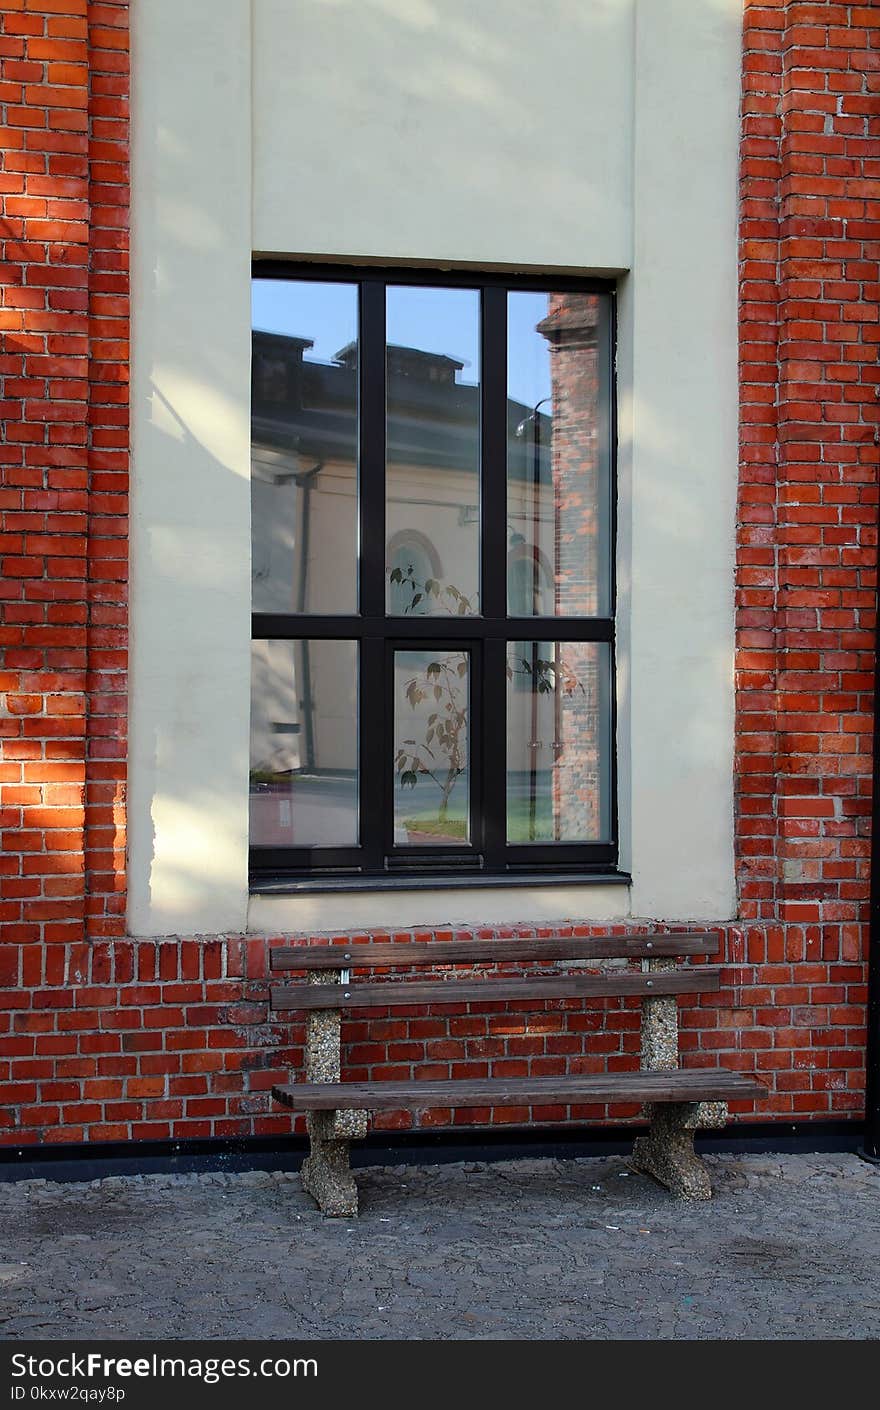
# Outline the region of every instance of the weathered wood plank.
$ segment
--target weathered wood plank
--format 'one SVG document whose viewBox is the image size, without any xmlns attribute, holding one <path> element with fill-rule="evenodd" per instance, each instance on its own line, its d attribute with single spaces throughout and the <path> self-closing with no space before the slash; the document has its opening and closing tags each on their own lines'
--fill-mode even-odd
<svg viewBox="0 0 880 1410">
<path fill-rule="evenodd" d="M 504 978 L 469 981 L 384 982 L 343 985 L 306 985 L 272 986 L 271 1003 L 275 1012 L 316 1009 L 348 1009 L 414 1006 L 430 1004 L 503 1003 L 538 1000 L 635 995 L 643 996 L 714 991 L 719 989 L 719 969 L 713 966 L 701 966 L 651 974 L 623 970 L 601 975 L 581 974 L 531 978 Z"/>
<path fill-rule="evenodd" d="M 671 1072 L 639 1072 L 508 1079 L 503 1078 L 364 1083 L 291 1084 L 272 1088 L 275 1099 L 296 1110 L 347 1109 L 386 1110 L 421 1109 L 436 1107 L 476 1107 L 633 1102 L 646 1103 L 721 1101 L 751 1099 L 767 1096 L 765 1087 L 752 1077 L 719 1069 L 702 1069 Z"/>
<path fill-rule="evenodd" d="M 362 968 L 517 962 L 565 959 L 643 958 L 717 953 L 720 943 L 719 932 L 701 932 L 673 935 L 631 935 L 585 938 L 560 937 L 454 941 L 450 942 L 377 943 L 370 942 L 354 945 L 312 945 L 279 947 L 270 952 L 270 966 L 273 971 L 313 970 L 327 968 Z"/>
</svg>

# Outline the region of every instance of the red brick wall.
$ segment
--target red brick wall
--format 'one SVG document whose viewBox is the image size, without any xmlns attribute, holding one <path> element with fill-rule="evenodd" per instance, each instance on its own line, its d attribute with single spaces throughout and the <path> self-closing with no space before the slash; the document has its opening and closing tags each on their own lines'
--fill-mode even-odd
<svg viewBox="0 0 880 1410">
<path fill-rule="evenodd" d="M 123 932 L 127 419 L 127 3 L 123 0 L 7 0 L 0 17 L 0 89 L 5 153 L 0 174 L 3 252 L 0 538 L 3 604 L 0 959 L 0 1141 L 14 1143 L 286 1132 L 291 1119 L 270 1107 L 269 1087 L 299 1056 L 300 1028 L 269 1020 L 266 1003 L 266 940 L 231 937 L 130 941 Z M 686 1064 L 757 1070 L 772 1086 L 763 1117 L 857 1116 L 862 1086 L 875 533 L 880 160 L 877 108 L 880 7 L 782 3 L 745 6 L 741 275 L 742 443 L 738 575 L 737 820 L 741 923 L 724 928 L 724 990 L 683 1005 L 682 1048 Z M 637 1009 L 551 1005 L 537 1014 L 376 1014 L 344 1028 L 351 1077 L 495 1070 L 547 1072 L 638 1063 Z"/>
<path fill-rule="evenodd" d="M 801 1110 L 822 1111 L 829 1092 L 831 1111 L 846 1110 L 859 1083 L 864 996 L 863 969 L 868 872 L 877 501 L 878 263 L 880 256 L 880 130 L 877 74 L 880 67 L 880 9 L 855 4 L 747 4 L 745 18 L 741 216 L 741 463 L 738 568 L 738 840 L 740 895 L 750 961 L 758 965 L 773 1011 L 758 1011 L 758 1021 L 776 1029 L 774 1049 L 794 1048 L 796 1061 L 786 1080 L 804 1088 Z"/>
<path fill-rule="evenodd" d="M 2 868 L 3 975 L 15 980 L 18 944 L 31 982 L 41 977 L 40 948 L 90 936 L 119 935 L 124 929 L 125 630 L 128 382 L 128 44 L 126 3 L 86 4 L 86 0 L 13 0 L 2 7 L 0 38 L 0 100 L 3 104 L 2 233 L 4 294 L 0 311 L 2 394 L 2 636 Z"/>
</svg>

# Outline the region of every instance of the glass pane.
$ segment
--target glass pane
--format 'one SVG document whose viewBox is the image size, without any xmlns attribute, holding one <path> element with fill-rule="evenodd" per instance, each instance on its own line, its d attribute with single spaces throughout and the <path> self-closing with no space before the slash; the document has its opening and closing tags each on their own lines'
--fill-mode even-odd
<svg viewBox="0 0 880 1410">
<path fill-rule="evenodd" d="M 397 651 L 394 663 L 394 845 L 449 846 L 470 842 L 469 791 L 469 652 L 443 649 L 436 651 Z"/>
<path fill-rule="evenodd" d="M 508 609 L 511 615 L 605 615 L 609 609 L 610 544 L 606 449 L 600 443 L 598 336 L 602 300 L 596 295 L 510 292 L 508 296 Z"/>
<path fill-rule="evenodd" d="M 480 301 L 478 290 L 396 286 L 387 289 L 387 403 L 386 560 L 388 612 L 397 615 L 466 615 L 479 613 Z"/>
<path fill-rule="evenodd" d="M 610 840 L 611 691 L 609 646 L 604 643 L 556 642 L 548 643 L 511 642 L 508 646 L 507 729 L 507 835 L 509 843 L 590 842 Z"/>
<path fill-rule="evenodd" d="M 253 283 L 252 413 L 252 598 L 255 612 L 340 614 L 357 612 L 357 422 L 358 294 L 356 284 L 256 279 Z"/>
<path fill-rule="evenodd" d="M 259 640 L 252 642 L 250 833 L 252 846 L 294 847 L 313 846 L 355 846 L 358 841 L 358 771 L 357 644 L 352 641 L 310 640 Z"/>
</svg>

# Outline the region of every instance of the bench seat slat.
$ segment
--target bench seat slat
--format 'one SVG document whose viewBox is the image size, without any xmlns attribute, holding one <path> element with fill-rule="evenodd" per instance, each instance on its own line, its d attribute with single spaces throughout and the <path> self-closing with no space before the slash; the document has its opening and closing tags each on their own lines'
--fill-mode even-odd
<svg viewBox="0 0 880 1410">
<path fill-rule="evenodd" d="M 719 932 L 692 932 L 673 935 L 628 935 L 590 938 L 578 937 L 524 937 L 519 939 L 396 943 L 363 943 L 355 945 L 330 945 L 282 946 L 270 951 L 270 967 L 274 972 L 345 968 L 400 967 L 570 959 L 641 958 L 716 954 L 720 944 Z"/>
<path fill-rule="evenodd" d="M 700 966 L 650 974 L 624 971 L 600 975 L 583 974 L 532 978 L 505 978 L 473 981 L 382 982 L 378 983 L 274 986 L 271 990 L 272 1009 L 276 1012 L 323 1009 L 349 1009 L 447 1004 L 514 1002 L 534 999 L 538 1000 L 633 995 L 645 996 L 714 991 L 719 989 L 718 967 Z"/>
<path fill-rule="evenodd" d="M 438 1081 L 306 1083 L 274 1087 L 272 1096 L 294 1110 L 364 1109 L 369 1110 L 416 1110 L 434 1107 L 477 1107 L 636 1102 L 658 1103 L 742 1100 L 767 1096 L 763 1085 L 749 1076 L 718 1069 L 568 1075 L 560 1077 L 465 1079 Z"/>
</svg>

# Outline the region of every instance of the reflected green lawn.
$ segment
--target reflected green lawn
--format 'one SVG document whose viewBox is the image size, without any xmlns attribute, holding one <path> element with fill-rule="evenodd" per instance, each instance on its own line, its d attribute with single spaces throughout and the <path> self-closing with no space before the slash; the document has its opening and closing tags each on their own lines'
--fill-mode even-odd
<svg viewBox="0 0 880 1410">
<path fill-rule="evenodd" d="M 513 844 L 534 841 L 552 841 L 554 837 L 552 808 L 549 798 L 539 796 L 536 801 L 534 827 L 532 831 L 528 797 L 509 800 L 507 812 L 507 841 Z M 408 831 L 419 832 L 427 836 L 448 838 L 455 841 L 465 839 L 467 830 L 467 819 L 464 809 L 451 807 L 445 820 L 441 821 L 436 812 L 425 812 L 406 817 L 403 821 Z"/>
</svg>

